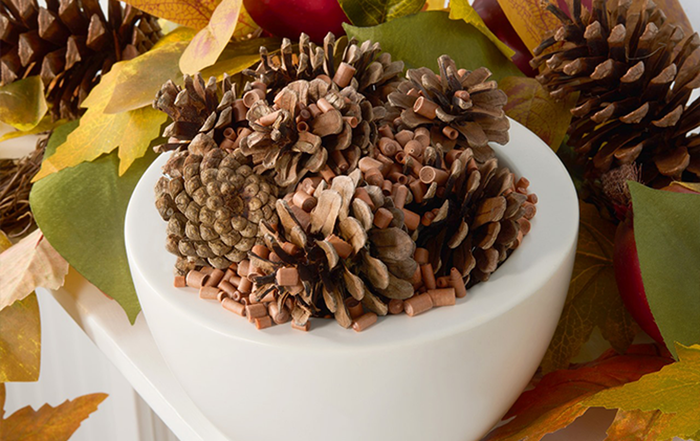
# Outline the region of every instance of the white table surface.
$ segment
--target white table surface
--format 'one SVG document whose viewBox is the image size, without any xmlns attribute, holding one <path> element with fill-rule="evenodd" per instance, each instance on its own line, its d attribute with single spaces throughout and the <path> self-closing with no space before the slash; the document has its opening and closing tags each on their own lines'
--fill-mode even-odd
<svg viewBox="0 0 700 441">
<path fill-rule="evenodd" d="M 63 288 L 56 291 L 46 291 L 46 298 L 51 298 L 61 305 L 86 334 L 118 369 L 147 403 L 182 441 L 227 441 L 226 437 L 206 419 L 180 386 L 160 354 L 142 314 L 137 319 L 135 325 L 130 325 L 125 314 L 115 301 L 109 299 L 74 271 L 70 272 Z M 605 430 L 614 417 L 614 411 L 594 409 L 565 429 L 545 437 L 545 441 L 596 441 L 605 439 Z M 700 0 L 680 0 L 696 29 L 700 29 Z"/>
</svg>

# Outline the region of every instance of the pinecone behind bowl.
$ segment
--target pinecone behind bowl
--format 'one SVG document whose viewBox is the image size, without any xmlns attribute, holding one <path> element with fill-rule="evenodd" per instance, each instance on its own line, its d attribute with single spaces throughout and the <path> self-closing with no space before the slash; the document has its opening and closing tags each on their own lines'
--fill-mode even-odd
<svg viewBox="0 0 700 441">
<path fill-rule="evenodd" d="M 99 3 L 93 0 L 79 2 L 74 0 L 48 1 L 45 8 L 36 1 L 4 0 L 0 3 L 0 86 L 34 75 L 40 75 L 45 87 L 45 91 L 54 119 L 75 119 L 81 114 L 80 105 L 92 89 L 115 62 L 131 59 L 150 49 L 162 36 L 157 19 L 129 5 L 122 8 L 121 3 L 115 0 L 108 0 L 108 11 L 103 11 Z"/>
<path fill-rule="evenodd" d="M 700 85 L 700 65 L 697 61 L 700 38 L 696 33 L 687 38 L 680 27 L 670 22 L 653 2 L 642 1 L 594 0 L 590 11 L 582 7 L 580 0 L 574 0 L 572 18 L 551 3 L 548 8 L 563 23 L 558 30 L 535 50 L 536 56 L 532 61 L 533 67 L 542 69 L 538 79 L 554 98 L 558 98 L 574 93 L 581 93 L 578 102 L 572 113 L 574 117 L 569 132 L 569 141 L 582 161 L 586 163 L 587 179 L 596 180 L 610 169 L 635 162 L 642 165 L 643 180 L 654 186 L 662 186 L 671 179 L 700 180 L 700 135 L 689 133 L 700 126 L 700 100 L 689 103 L 691 92 Z"/>
</svg>

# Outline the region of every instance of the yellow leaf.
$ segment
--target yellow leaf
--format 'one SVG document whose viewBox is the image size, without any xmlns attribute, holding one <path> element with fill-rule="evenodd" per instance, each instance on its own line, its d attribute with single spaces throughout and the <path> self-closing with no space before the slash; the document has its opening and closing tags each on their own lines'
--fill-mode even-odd
<svg viewBox="0 0 700 441">
<path fill-rule="evenodd" d="M 33 129 L 42 120 L 48 109 L 44 94 L 44 86 L 42 81 L 39 76 L 34 76 L 19 80 L 0 87 L 0 121 L 10 125 L 19 130 L 26 131 Z"/>
<path fill-rule="evenodd" d="M 509 21 L 527 48 L 532 52 L 541 42 L 545 37 L 547 33 L 557 28 L 561 23 L 556 17 L 545 9 L 546 3 L 555 3 L 551 0 L 497 0 Z"/>
<path fill-rule="evenodd" d="M 675 343 L 679 361 L 664 367 L 660 371 L 646 375 L 637 381 L 617 388 L 601 391 L 591 398 L 585 401 L 585 405 L 628 410 L 654 411 L 658 410 L 667 415 L 664 426 L 657 428 L 659 436 L 653 439 L 666 440 L 676 436 L 686 438 L 693 436 L 700 430 L 700 345 L 695 345 L 688 347 Z"/>
<path fill-rule="evenodd" d="M 255 34 L 260 28 L 259 27 L 250 16 L 249 14 L 243 5 L 241 5 L 241 9 L 233 36 L 234 39 L 237 40 L 243 39 L 251 34 Z"/>
<path fill-rule="evenodd" d="M 499 82 L 499 86 L 508 96 L 508 102 L 504 108 L 507 115 L 524 125 L 536 134 L 555 151 L 557 151 L 565 136 L 571 121 L 572 116 L 570 110 L 576 103 L 578 94 L 569 94 L 565 100 L 555 101 L 544 89 L 536 79 L 523 77 L 507 77 Z"/>
<path fill-rule="evenodd" d="M 23 131 L 13 131 L 6 133 L 0 137 L 0 142 L 20 137 L 29 135 L 33 135 L 52 130 L 57 127 L 67 122 L 68 121 L 64 119 L 53 121 L 52 115 L 47 115 L 33 128 L 29 130 Z"/>
<path fill-rule="evenodd" d="M 500 41 L 486 25 L 483 20 L 473 8 L 467 0 L 451 0 L 449 6 L 450 9 L 449 18 L 453 20 L 463 20 L 477 29 L 483 34 L 509 59 L 515 55 L 515 51 Z"/>
<path fill-rule="evenodd" d="M 4 441 L 67 441 L 80 426 L 81 422 L 86 419 L 96 410 L 98 406 L 108 395 L 103 393 L 99 393 L 82 396 L 71 401 L 67 400 L 56 408 L 46 404 L 36 411 L 28 406 L 18 410 L 9 417 L 3 420 L 4 412 L 4 405 L 6 392 L 4 384 L 0 384 L 0 439 Z"/>
<path fill-rule="evenodd" d="M 182 72 L 186 74 L 193 74 L 205 68 L 214 64 L 227 45 L 233 35 L 242 7 L 242 0 L 222 0 L 220 4 L 215 9 L 207 26 L 196 35 L 185 50 L 180 59 L 179 65 Z"/>
<path fill-rule="evenodd" d="M 446 4 L 445 0 L 427 0 L 426 2 L 427 8 L 426 10 L 430 11 L 435 10 L 443 10 L 446 8 Z"/>
<path fill-rule="evenodd" d="M 202 29 L 206 27 L 213 12 L 220 0 L 169 0 L 167 3 L 160 0 L 126 0 L 127 3 L 152 15 L 198 30 Z"/>
<path fill-rule="evenodd" d="M 122 64 L 115 80 L 115 86 L 109 102 L 105 108 L 104 113 L 112 114 L 140 108 L 151 104 L 158 90 L 168 79 L 177 79 L 182 76 L 177 63 L 189 42 L 194 37 L 195 32 L 188 28 L 178 28 L 163 38 L 149 51 Z"/>
<path fill-rule="evenodd" d="M 228 45 L 215 64 L 202 70 L 201 74 L 204 79 L 211 77 L 216 77 L 218 81 L 222 80 L 224 72 L 230 75 L 236 74 L 251 66 L 260 60 L 259 47 L 264 46 L 273 54 L 280 45 L 281 40 L 277 38 L 257 38 L 255 39 L 231 43 Z M 176 85 L 181 82 L 175 81 Z"/>
<path fill-rule="evenodd" d="M 647 412 L 636 410 L 630 411 L 618 410 L 613 422 L 606 432 L 607 436 L 606 441 L 630 441 L 659 440 L 660 431 L 668 424 L 673 415 L 671 414 L 665 414 L 659 411 L 653 411 Z"/>
<path fill-rule="evenodd" d="M 59 146 L 54 154 L 43 161 L 41 169 L 33 179 L 34 182 L 53 173 L 80 163 L 93 160 L 119 147 L 120 166 L 119 171 L 121 176 L 135 160 L 144 155 L 150 142 L 160 135 L 162 125 L 167 119 L 167 115 L 150 107 L 143 108 L 117 114 L 107 114 L 103 113 L 115 89 L 115 82 L 125 62 L 115 64 L 88 96 L 83 104 L 88 109 L 81 119 L 79 127 L 70 134 L 64 143 Z"/>
<path fill-rule="evenodd" d="M 0 382 L 37 381 L 40 373 L 41 333 L 39 306 L 36 294 L 32 293 L 22 300 L 16 301 L 11 305 L 0 311 Z"/>
<path fill-rule="evenodd" d="M 24 299 L 38 286 L 50 289 L 56 289 L 62 286 L 68 269 L 68 264 L 48 242 L 44 237 L 38 229 L 21 241 L 0 254 L 0 299 L 0 311 L 16 301 Z"/>
<path fill-rule="evenodd" d="M 567 367 L 588 340 L 595 326 L 600 328 L 603 336 L 617 351 L 622 352 L 632 343 L 637 331 L 634 321 L 624 306 L 617 289 L 612 261 L 615 225 L 601 217 L 594 205 L 580 202 L 580 226 L 576 257 L 572 277 L 563 312 L 551 343 L 541 365 L 545 373 Z"/>
</svg>

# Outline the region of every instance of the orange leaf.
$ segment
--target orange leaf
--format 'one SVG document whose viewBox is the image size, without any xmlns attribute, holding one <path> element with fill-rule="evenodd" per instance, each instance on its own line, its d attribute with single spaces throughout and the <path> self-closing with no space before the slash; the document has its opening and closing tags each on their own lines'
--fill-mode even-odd
<svg viewBox="0 0 700 441">
<path fill-rule="evenodd" d="M 619 352 L 623 352 L 632 342 L 637 332 L 636 324 L 624 306 L 617 289 L 612 260 L 615 225 L 601 217 L 594 205 L 580 202 L 580 226 L 576 257 L 571 282 L 563 312 L 551 343 L 541 365 L 544 373 L 567 367 L 588 340 L 595 327 L 600 328 L 603 336 Z"/>
<path fill-rule="evenodd" d="M 497 0 L 509 21 L 525 45 L 531 52 L 536 48 L 549 32 L 557 28 L 561 23 L 556 17 L 545 9 L 547 1 L 539 0 Z M 549 0 L 550 4 L 555 2 Z"/>
<path fill-rule="evenodd" d="M 504 110 L 508 116 L 521 123 L 536 134 L 556 152 L 564 139 L 572 118 L 570 111 L 574 106 L 577 100 L 577 94 L 569 94 L 565 100 L 555 101 L 536 79 L 524 77 L 507 77 L 499 82 L 499 86 L 508 96 L 508 103 L 504 106 Z"/>
<path fill-rule="evenodd" d="M 227 45 L 234 33 L 242 7 L 242 0 L 222 0 L 213 13 L 207 26 L 196 35 L 185 50 L 180 59 L 179 65 L 182 72 L 186 74 L 194 74 L 209 66 L 214 64 Z"/>
<path fill-rule="evenodd" d="M 53 407 L 46 404 L 36 411 L 29 406 L 22 408 L 3 421 L 5 396 L 6 392 L 4 384 L 0 383 L 0 439 L 4 441 L 24 441 L 28 440 L 45 441 L 67 441 L 80 426 L 81 422 L 97 409 L 98 405 L 106 398 L 107 394 L 99 393 L 82 396 L 70 401 L 66 401 L 57 407 Z"/>
<path fill-rule="evenodd" d="M 661 353 L 656 345 L 639 345 L 630 348 L 626 355 L 616 355 L 615 351 L 609 350 L 595 361 L 565 370 L 561 370 L 545 375 L 535 388 L 522 394 L 503 419 L 516 418 L 490 433 L 486 440 L 491 441 L 518 441 L 524 439 L 531 441 L 538 441 L 543 437 L 567 426 L 585 413 L 589 407 L 582 402 L 600 391 L 638 380 L 645 374 L 657 371 L 673 360 L 667 352 Z"/>
<path fill-rule="evenodd" d="M 159 0 L 126 0 L 126 3 L 158 17 L 198 30 L 206 27 L 219 1 L 220 0 L 170 0 L 166 2 Z"/>
<path fill-rule="evenodd" d="M 233 37 L 236 40 L 242 39 L 246 37 L 251 34 L 255 34 L 260 28 L 253 20 L 243 5 L 241 5 L 241 9 L 235 29 Z"/>
<path fill-rule="evenodd" d="M 659 411 L 648 411 L 648 412 L 636 410 L 630 411 L 618 410 L 613 422 L 606 432 L 608 436 L 606 441 L 631 441 L 654 440 L 658 439 L 662 428 L 668 424 L 672 419 L 672 415 L 666 414 Z"/>
</svg>

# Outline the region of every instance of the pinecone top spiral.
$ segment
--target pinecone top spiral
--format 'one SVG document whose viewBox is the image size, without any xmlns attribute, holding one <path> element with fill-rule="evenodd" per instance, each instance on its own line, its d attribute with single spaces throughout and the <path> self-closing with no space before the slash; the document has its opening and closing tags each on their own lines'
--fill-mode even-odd
<svg viewBox="0 0 700 441">
<path fill-rule="evenodd" d="M 331 33 L 327 34 L 321 47 L 311 42 L 307 35 L 302 33 L 298 45 L 298 54 L 294 53 L 292 41 L 284 38 L 279 55 L 270 55 L 266 47 L 260 47 L 261 62 L 253 69 L 246 69 L 242 73 L 266 84 L 273 95 L 291 82 L 301 79 L 310 81 L 320 76 L 332 81 L 341 88 L 351 85 L 370 100 L 374 106 L 381 105 L 399 81 L 405 64 L 401 61 L 392 61 L 390 53 L 382 53 L 379 44 L 366 41 L 359 45 L 355 38 L 348 40 L 346 36 L 338 39 Z"/>
<path fill-rule="evenodd" d="M 700 47 L 700 37 L 695 34 L 686 39 L 681 28 L 670 22 L 653 2 L 642 0 L 594 0 L 590 11 L 582 7 L 580 0 L 573 0 L 572 18 L 553 5 L 547 7 L 563 23 L 551 38 L 546 39 L 535 51 L 537 56 L 531 62 L 533 67 L 542 69 L 538 79 L 556 99 L 579 91 L 580 95 L 577 105 L 572 111 L 574 118 L 569 131 L 570 142 L 581 159 L 587 162 L 588 177 L 595 180 L 612 168 L 636 162 L 641 165 L 645 183 L 658 179 L 661 184 L 670 178 L 696 180 L 700 179 L 700 136 L 688 133 L 700 126 L 700 100 L 688 105 L 692 90 L 700 86 L 700 67 L 694 56 Z"/>
<path fill-rule="evenodd" d="M 350 86 L 339 91 L 337 84 L 320 78 L 310 80 L 297 80 L 282 88 L 276 95 L 272 104 L 261 98 L 263 91 L 246 115 L 253 132 L 239 139 L 241 153 L 252 158 L 256 173 L 271 172 L 277 185 L 284 188 L 295 185 L 308 173 L 321 173 L 325 175 L 346 174 L 354 170 L 361 156 L 370 153 L 377 135 L 374 107 Z"/>
<path fill-rule="evenodd" d="M 507 100 L 506 94 L 499 89 L 495 81 L 487 81 L 492 72 L 483 67 L 471 72 L 457 68 L 453 60 L 446 54 L 437 59 L 441 75 L 437 75 L 428 68 L 411 69 L 405 74 L 408 81 L 400 84 L 397 90 L 388 96 L 389 104 L 401 110 L 399 124 L 412 129 L 423 125 L 434 131 L 442 132 L 449 140 L 444 141 L 452 144 L 447 150 L 456 144 L 473 147 L 485 147 L 489 141 L 505 144 L 508 140 L 509 122 L 503 110 Z"/>
<path fill-rule="evenodd" d="M 252 295 L 261 298 L 274 289 L 280 294 L 278 300 L 282 305 L 288 297 L 293 296 L 295 300 L 291 315 L 297 325 L 304 326 L 309 318 L 333 314 L 340 325 L 350 327 L 352 320 L 347 305 L 349 299 L 361 302 L 369 310 L 379 315 L 386 315 L 389 309 L 383 299 L 407 299 L 415 293 L 411 280 L 418 265 L 412 258 L 416 245 L 405 230 L 402 211 L 394 207 L 392 198 L 385 196 L 380 188 L 363 182 L 359 168 L 348 176 L 338 176 L 331 179 L 330 184 L 320 180 L 314 190 L 304 183 L 286 198 L 277 201 L 276 206 L 280 222 L 278 229 L 265 226 L 264 242 L 279 258 L 279 262 L 272 262 L 251 254 L 251 265 L 261 269 L 262 274 L 255 280 L 257 288 Z"/>
<path fill-rule="evenodd" d="M 115 62 L 133 58 L 151 48 L 162 35 L 156 18 L 128 5 L 123 8 L 119 1 L 108 0 L 108 11 L 104 12 L 96 0 L 83 1 L 69 0 L 48 0 L 45 7 L 39 6 L 36 0 L 1 0 L 0 5 L 0 86 L 33 75 L 41 75 L 54 119 L 76 119 L 80 114 L 79 105 Z"/>
</svg>

